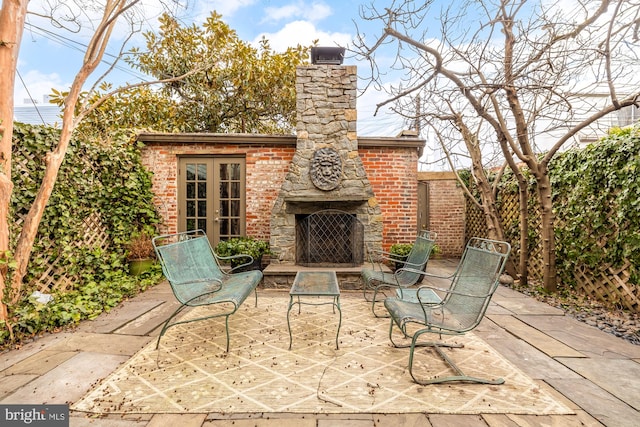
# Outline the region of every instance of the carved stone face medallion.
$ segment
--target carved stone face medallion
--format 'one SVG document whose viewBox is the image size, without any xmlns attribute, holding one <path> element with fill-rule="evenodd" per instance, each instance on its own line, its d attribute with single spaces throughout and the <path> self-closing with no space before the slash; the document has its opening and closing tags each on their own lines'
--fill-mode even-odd
<svg viewBox="0 0 640 427">
<path fill-rule="evenodd" d="M 310 173 L 310 177 L 313 184 L 319 189 L 327 191 L 335 189 L 339 185 L 342 174 L 342 166 L 340 156 L 338 152 L 331 148 L 322 148 L 315 151 L 311 160 Z"/>
</svg>

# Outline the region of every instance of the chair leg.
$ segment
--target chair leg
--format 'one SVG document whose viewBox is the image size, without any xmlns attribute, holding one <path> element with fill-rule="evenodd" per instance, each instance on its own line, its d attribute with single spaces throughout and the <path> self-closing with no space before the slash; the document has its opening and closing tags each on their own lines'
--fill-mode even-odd
<svg viewBox="0 0 640 427">
<path fill-rule="evenodd" d="M 412 345 L 410 344 L 397 344 L 393 339 L 393 334 L 394 324 L 396 324 L 395 320 L 391 317 L 389 333 L 389 337 L 390 341 L 395 348 L 408 348 Z M 404 338 L 410 338 L 410 337 L 406 332 L 405 328 L 398 325 L 398 329 L 403 333 Z"/>
<path fill-rule="evenodd" d="M 160 341 L 162 337 L 169 328 L 180 324 L 189 323 L 225 316 L 226 348 L 226 352 L 229 352 L 230 345 L 229 316 L 236 312 L 237 306 L 233 311 L 229 313 L 223 314 L 219 314 L 211 316 L 200 317 L 193 319 L 178 321 L 170 323 L 178 314 L 182 312 L 186 308 L 191 306 L 187 304 L 182 304 L 165 322 L 161 330 L 157 340 L 155 349 L 158 350 Z M 256 303 L 257 301 L 257 293 L 256 295 Z"/>
<path fill-rule="evenodd" d="M 157 340 L 155 349 L 157 350 L 159 348 L 159 344 L 161 339 L 164 334 L 170 327 L 176 325 L 170 323 L 174 318 L 186 308 L 188 307 L 187 305 L 183 304 L 171 315 L 170 315 L 168 319 L 164 323 Z"/>
<path fill-rule="evenodd" d="M 371 305 L 372 312 L 376 318 L 388 318 L 391 316 L 387 315 L 381 315 L 377 314 L 375 310 L 375 306 L 376 302 L 380 302 L 384 300 L 377 300 L 377 296 L 379 288 L 383 285 L 379 285 L 374 288 L 374 292 L 372 300 L 372 307 Z"/>
<path fill-rule="evenodd" d="M 363 281 L 363 296 L 366 302 L 370 302 L 369 298 L 367 296 L 368 283 L 365 281 Z"/>
<path fill-rule="evenodd" d="M 410 347 L 409 362 L 409 372 L 414 381 L 418 384 L 423 385 L 451 382 L 466 382 L 486 384 L 499 385 L 504 383 L 504 379 L 500 378 L 493 380 L 475 377 L 466 375 L 440 348 L 445 347 L 462 348 L 463 344 L 451 344 L 439 342 L 426 342 L 418 343 L 417 338 L 424 332 L 418 331 L 414 336 Z M 436 377 L 428 379 L 422 379 L 417 377 L 413 372 L 414 351 L 416 347 L 432 347 L 444 361 L 455 371 L 456 375 L 443 377 Z"/>
<path fill-rule="evenodd" d="M 371 302 L 374 300 L 373 299 L 367 296 L 367 291 L 375 290 L 375 286 L 373 285 L 369 282 L 364 282 L 363 291 L 363 296 L 366 302 Z"/>
<path fill-rule="evenodd" d="M 229 322 L 229 315 L 226 315 L 225 318 L 225 322 L 226 342 L 226 350 L 227 354 L 229 352 L 230 344 Z"/>
</svg>

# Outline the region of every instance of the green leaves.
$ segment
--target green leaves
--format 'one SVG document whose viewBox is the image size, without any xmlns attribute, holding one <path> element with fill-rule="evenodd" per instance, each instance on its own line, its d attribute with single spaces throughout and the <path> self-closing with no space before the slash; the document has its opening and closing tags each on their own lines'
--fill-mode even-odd
<svg viewBox="0 0 640 427">
<path fill-rule="evenodd" d="M 224 240 L 219 242 L 215 249 L 216 254 L 222 257 L 225 257 L 244 254 L 249 255 L 256 259 L 266 254 L 270 254 L 270 250 L 269 243 L 264 240 L 255 239 L 250 237 L 243 236 Z"/>
<path fill-rule="evenodd" d="M 628 262 L 633 282 L 637 284 L 640 277 L 637 267 L 640 263 L 640 180 L 636 172 L 640 169 L 640 130 L 637 126 L 623 129 L 613 129 L 607 137 L 581 150 L 572 150 L 558 156 L 550 165 L 550 169 L 554 191 L 554 204 L 557 217 L 556 234 L 558 261 L 565 279 L 569 281 L 576 265 L 585 265 L 596 270 L 608 266 L 619 267 Z"/>
<path fill-rule="evenodd" d="M 159 269 L 135 278 L 130 277 L 125 266 L 125 243 L 135 231 L 143 231 L 153 235 L 159 219 L 152 201 L 151 174 L 142 166 L 138 149 L 125 137 L 112 137 L 109 143 L 91 143 L 92 139 L 86 136 L 81 139 L 76 137 L 71 141 L 68 153 L 61 167 L 57 182 L 40 224 L 25 280 L 27 284 L 23 300 L 16 306 L 9 307 L 17 336 L 35 334 L 94 317 L 116 305 L 122 300 L 159 281 L 162 276 Z M 15 186 L 12 196 L 11 207 L 14 223 L 10 224 L 13 248 L 23 217 L 33 202 L 42 178 L 45 157 L 59 138 L 59 130 L 41 126 L 33 126 L 16 123 L 13 136 L 13 179 Z M 55 289 L 55 285 L 48 293 L 54 294 L 54 301 L 46 305 L 34 303 L 29 296 L 45 273 L 55 275 L 64 274 L 74 286 L 70 291 Z M 88 227 L 101 227 L 100 231 L 108 234 L 107 246 L 84 243 Z M 11 252 L 0 258 L 0 262 L 14 268 Z M 0 332 L 0 347 L 8 337 Z M 98 217 L 96 221 L 84 222 L 91 217 Z"/>
<path fill-rule="evenodd" d="M 185 132 L 291 133 L 295 127 L 295 67 L 307 61 L 309 48 L 300 46 L 278 53 L 273 50 L 267 40 L 263 39 L 257 48 L 239 38 L 236 32 L 223 22 L 221 16 L 213 11 L 201 28 L 193 25 L 183 27 L 172 17 L 165 15 L 160 17 L 160 34 L 150 33 L 145 34 L 147 44 L 145 52 L 135 49 L 126 61 L 135 68 L 158 79 L 176 78 L 187 73 L 193 73 L 182 79 L 165 83 L 160 94 L 168 101 L 160 106 L 173 108 L 171 121 L 148 121 L 157 131 L 159 126 L 166 128 L 172 123 L 177 123 L 176 128 Z M 139 104 L 142 109 L 152 108 L 155 104 Z M 162 119 L 170 114 L 161 114 Z"/>
<path fill-rule="evenodd" d="M 413 243 L 395 243 L 391 245 L 390 250 L 389 252 L 393 255 L 398 255 L 399 259 L 403 259 L 407 257 L 413 247 Z"/>
</svg>

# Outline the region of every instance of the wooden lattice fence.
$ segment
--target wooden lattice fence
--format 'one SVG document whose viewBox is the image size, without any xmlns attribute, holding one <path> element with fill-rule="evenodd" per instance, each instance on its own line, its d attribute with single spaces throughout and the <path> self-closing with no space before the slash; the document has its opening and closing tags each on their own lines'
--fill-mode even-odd
<svg viewBox="0 0 640 427">
<path fill-rule="evenodd" d="M 574 278 L 584 293 L 597 299 L 629 310 L 635 312 L 640 312 L 640 290 L 638 284 L 634 284 L 630 279 L 629 269 L 631 264 L 627 261 L 623 266 L 616 268 L 609 266 L 603 266 L 597 270 L 590 269 L 584 266 L 576 266 L 574 273 Z"/>
<path fill-rule="evenodd" d="M 603 266 L 596 270 L 577 264 L 571 272 L 564 272 L 573 278 L 576 284 L 577 290 L 585 295 L 607 304 L 614 304 L 619 307 L 635 312 L 640 312 L 640 290 L 638 284 L 632 283 L 629 272 L 630 262 L 626 261 L 621 267 Z M 512 258 L 516 264 L 520 256 L 519 235 L 519 201 L 517 193 L 502 192 L 500 196 L 499 210 L 507 238 L 512 246 Z M 530 197 L 529 216 L 529 244 L 528 277 L 531 282 L 541 281 L 543 271 L 542 246 L 537 236 L 540 225 L 540 216 L 535 198 Z M 467 200 L 465 231 L 465 240 L 474 237 L 487 237 L 487 228 L 482 211 L 472 202 Z"/>
<path fill-rule="evenodd" d="M 72 290 L 78 278 L 75 274 L 70 274 L 67 268 L 60 266 L 61 255 L 47 260 L 47 266 L 45 270 L 32 280 L 35 290 L 45 293 L 49 293 L 53 290 L 64 292 Z M 80 247 L 106 250 L 110 244 L 109 236 L 104 227 L 99 212 L 93 212 L 83 219 L 79 236 L 81 237 L 74 244 Z M 40 245 L 44 248 L 43 253 L 60 253 L 61 251 L 55 250 L 57 243 L 47 239 L 45 242 L 40 241 Z M 40 256 L 43 254 L 33 254 L 32 256 Z"/>
</svg>

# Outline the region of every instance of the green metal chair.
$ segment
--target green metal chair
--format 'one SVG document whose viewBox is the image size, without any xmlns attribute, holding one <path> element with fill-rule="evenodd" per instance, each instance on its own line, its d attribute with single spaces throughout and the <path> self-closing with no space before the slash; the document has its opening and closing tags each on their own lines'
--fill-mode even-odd
<svg viewBox="0 0 640 427">
<path fill-rule="evenodd" d="M 422 280 L 425 269 L 435 242 L 437 233 L 426 230 L 422 230 L 416 238 L 411 250 L 405 260 L 399 261 L 391 256 L 390 252 L 380 251 L 369 251 L 369 257 L 371 264 L 371 268 L 363 268 L 361 274 L 363 281 L 363 293 L 365 300 L 372 303 L 372 312 L 377 317 L 388 317 L 386 316 L 378 315 L 375 310 L 375 303 L 383 301 L 378 299 L 378 292 L 385 288 L 394 288 L 401 289 L 410 287 L 415 285 Z M 402 266 L 393 272 L 383 270 L 383 265 L 384 261 L 390 261 L 398 263 Z M 367 296 L 367 292 L 373 290 L 373 296 L 370 300 Z"/>
<path fill-rule="evenodd" d="M 464 374 L 448 355 L 442 351 L 440 347 L 463 347 L 463 344 L 452 344 L 439 341 L 419 341 L 422 334 L 455 335 L 462 335 L 473 329 L 480 323 L 484 316 L 492 296 L 499 285 L 499 278 L 503 271 L 511 249 L 509 243 L 473 237 L 468 243 L 456 270 L 452 276 L 447 277 L 450 281 L 450 288 L 440 288 L 424 285 L 416 289 L 397 289 L 397 296 L 386 298 L 384 304 L 391 318 L 389 337 L 394 346 L 400 348 L 410 347 L 409 360 L 409 372 L 415 382 L 422 385 L 458 381 L 491 384 L 501 384 L 505 381 L 501 377 L 495 380 L 472 377 Z M 426 379 L 417 378 L 413 371 L 415 347 L 432 347 L 447 364 L 455 371 L 456 375 Z M 397 344 L 393 337 L 394 325 L 400 330 L 405 338 L 411 338 L 411 344 Z M 418 329 L 409 333 L 408 326 L 412 329 Z M 427 282 L 429 277 L 439 277 L 427 274 Z"/>
<path fill-rule="evenodd" d="M 255 270 L 231 274 L 224 272 L 221 268 L 219 260 L 241 257 L 246 257 L 250 261 L 236 268 L 252 263 L 253 259 L 250 255 L 239 255 L 231 257 L 218 257 L 212 249 L 206 234 L 201 229 L 186 232 L 157 236 L 152 241 L 159 261 L 162 267 L 164 275 L 169 282 L 174 295 L 181 305 L 164 323 L 156 344 L 157 349 L 161 339 L 168 328 L 174 325 L 225 316 L 226 345 L 227 353 L 229 349 L 229 331 L 228 324 L 230 315 L 234 314 L 251 292 L 255 292 L 255 303 L 257 307 L 257 287 L 263 276 L 261 271 Z M 188 307 L 206 306 L 220 303 L 221 309 L 212 314 L 192 319 L 173 321 L 175 317 Z"/>
</svg>

